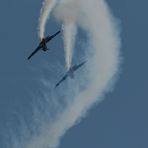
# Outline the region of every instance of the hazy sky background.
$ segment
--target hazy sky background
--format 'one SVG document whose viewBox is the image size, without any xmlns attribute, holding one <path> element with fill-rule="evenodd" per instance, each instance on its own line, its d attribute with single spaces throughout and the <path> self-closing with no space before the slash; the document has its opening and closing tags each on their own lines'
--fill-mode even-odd
<svg viewBox="0 0 148 148">
<path fill-rule="evenodd" d="M 147 0 L 107 0 L 114 14 L 120 21 L 121 26 L 122 50 L 123 64 L 122 64 L 120 77 L 113 92 L 106 95 L 106 99 L 100 104 L 95 106 L 88 114 L 86 118 L 81 121 L 81 123 L 69 130 L 62 139 L 60 148 L 84 148 L 148 148 L 148 106 L 147 108 L 148 100 L 148 79 L 147 81 L 148 70 L 147 66 L 148 60 L 147 56 L 148 54 L 148 33 L 147 28 L 148 24 L 147 13 L 147 7 L 148 3 Z M 38 43 L 37 32 L 38 19 L 42 1 L 40 0 L 33 1 L 27 0 L 22 0 L 8 1 L 0 0 L 0 42 L 1 46 L 0 63 L 0 143 L 0 147 L 5 148 L 5 136 L 10 134 L 10 129 L 19 130 L 19 123 L 18 118 L 24 118 L 28 123 L 31 119 L 31 102 L 33 98 L 31 98 L 31 92 L 38 94 L 37 88 L 41 85 L 37 80 L 42 74 L 42 67 L 44 64 L 55 60 L 54 57 L 57 56 L 64 62 L 62 43 L 62 39 L 61 36 L 57 37 L 49 46 L 52 50 L 45 54 L 41 52 L 35 56 L 33 60 L 28 62 L 26 59 Z M 46 34 L 53 33 L 61 27 L 55 24 L 53 20 L 47 23 L 47 30 Z M 54 70 L 53 66 L 50 70 Z"/>
</svg>

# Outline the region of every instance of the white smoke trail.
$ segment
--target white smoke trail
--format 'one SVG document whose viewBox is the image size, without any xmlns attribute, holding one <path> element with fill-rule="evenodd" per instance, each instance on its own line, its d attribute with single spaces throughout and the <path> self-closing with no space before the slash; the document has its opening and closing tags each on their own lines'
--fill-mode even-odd
<svg viewBox="0 0 148 148">
<path fill-rule="evenodd" d="M 66 69 L 69 70 L 71 66 L 71 62 L 73 53 L 73 47 L 75 42 L 76 30 L 77 30 L 75 24 L 70 22 L 65 21 L 63 28 L 64 36 L 64 45 L 65 57 L 65 61 Z"/>
<path fill-rule="evenodd" d="M 59 144 L 60 137 L 71 127 L 75 125 L 77 121 L 81 119 L 85 114 L 88 109 L 96 102 L 102 101 L 102 97 L 104 96 L 105 92 L 109 91 L 112 86 L 113 82 L 115 81 L 119 66 L 120 61 L 119 54 L 120 43 L 120 39 L 118 35 L 118 29 L 116 25 L 115 19 L 113 18 L 105 1 L 103 0 L 61 0 L 55 8 L 56 18 L 61 19 L 64 23 L 70 17 L 74 25 L 79 25 L 86 33 L 89 39 L 90 44 L 85 57 L 88 61 L 86 65 L 83 67 L 84 71 L 79 75 L 79 78 L 75 78 L 75 80 L 69 82 L 64 90 L 61 85 L 58 92 L 48 95 L 54 100 L 46 104 L 51 104 L 52 109 L 48 109 L 54 113 L 55 117 L 51 119 L 47 118 L 41 122 L 39 132 L 35 135 L 31 141 L 25 144 L 24 148 L 56 148 Z M 71 29 L 67 29 L 65 25 L 64 29 L 67 35 L 65 35 L 66 38 L 72 34 Z M 65 103 L 63 104 L 58 103 L 58 99 L 61 96 L 65 96 L 61 98 Z M 48 83 L 48 79 L 44 83 L 49 90 L 51 87 Z M 46 91 L 44 99 L 48 100 L 47 93 Z M 74 43 L 71 40 L 67 39 L 67 42 Z M 69 53 L 67 54 L 71 56 L 73 54 Z M 44 23 L 46 22 L 43 14 L 44 19 Z"/>
<path fill-rule="evenodd" d="M 39 37 L 41 40 L 44 36 L 45 28 L 45 26 L 48 16 L 56 4 L 57 3 L 57 4 L 59 7 L 57 10 L 59 12 L 55 13 L 57 14 L 57 19 L 62 20 L 64 28 L 63 32 L 64 34 L 64 42 L 65 60 L 65 65 L 67 70 L 69 69 L 71 65 L 72 55 L 73 48 L 75 41 L 76 30 L 75 20 L 78 14 L 78 12 L 76 11 L 78 8 L 78 2 L 69 0 L 61 0 L 57 2 L 57 1 L 58 0 L 45 0 L 44 5 L 43 3 L 43 7 L 41 10 L 41 14 L 39 20 Z"/>
<path fill-rule="evenodd" d="M 58 0 L 45 0 L 43 4 L 43 6 L 40 13 L 39 24 L 39 29 L 38 27 L 39 31 L 38 34 L 40 39 L 41 41 L 44 36 L 45 28 L 45 27 L 47 19 L 48 18 L 50 13 L 56 4 L 56 1 Z"/>
</svg>

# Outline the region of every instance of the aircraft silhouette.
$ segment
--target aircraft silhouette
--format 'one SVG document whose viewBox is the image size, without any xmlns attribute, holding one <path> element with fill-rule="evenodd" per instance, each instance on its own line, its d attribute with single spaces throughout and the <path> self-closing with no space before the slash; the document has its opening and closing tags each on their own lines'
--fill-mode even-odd
<svg viewBox="0 0 148 148">
<path fill-rule="evenodd" d="M 57 87 L 64 81 L 69 77 L 72 78 L 74 78 L 74 72 L 76 71 L 88 61 L 85 61 L 77 65 L 72 66 L 62 78 L 55 86 L 55 89 Z"/>
<path fill-rule="evenodd" d="M 50 36 L 48 36 L 42 39 L 42 40 L 39 44 L 37 48 L 31 53 L 27 59 L 29 60 L 32 56 L 33 56 L 40 50 L 47 51 L 48 49 L 46 44 L 50 41 L 62 31 L 59 31 L 54 34 Z"/>
</svg>

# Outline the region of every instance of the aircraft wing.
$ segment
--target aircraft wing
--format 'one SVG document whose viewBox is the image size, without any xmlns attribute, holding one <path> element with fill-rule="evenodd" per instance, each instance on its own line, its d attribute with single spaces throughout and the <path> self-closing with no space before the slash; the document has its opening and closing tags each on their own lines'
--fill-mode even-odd
<svg viewBox="0 0 148 148">
<path fill-rule="evenodd" d="M 29 60 L 29 59 L 39 51 L 41 47 L 39 45 L 30 55 L 27 59 Z"/>
<path fill-rule="evenodd" d="M 74 72 L 75 71 L 85 64 L 87 61 L 85 61 L 81 63 L 80 64 L 73 67 L 74 68 Z"/>
<path fill-rule="evenodd" d="M 54 34 L 50 36 L 47 36 L 46 38 L 46 42 L 49 42 L 51 40 L 61 32 L 60 30 L 58 31 Z"/>
<path fill-rule="evenodd" d="M 64 74 L 66 75 L 64 76 L 63 77 L 55 86 L 55 88 L 59 86 L 64 80 L 66 80 L 69 75 L 68 74 Z"/>
</svg>

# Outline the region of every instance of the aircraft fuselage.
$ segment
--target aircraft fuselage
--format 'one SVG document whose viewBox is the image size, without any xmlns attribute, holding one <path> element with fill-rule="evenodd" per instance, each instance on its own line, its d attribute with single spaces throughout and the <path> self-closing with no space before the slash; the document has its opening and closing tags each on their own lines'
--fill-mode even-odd
<svg viewBox="0 0 148 148">
<path fill-rule="evenodd" d="M 74 70 L 75 69 L 71 68 L 70 69 L 68 72 L 68 75 L 71 76 L 69 77 L 73 79 L 74 77 Z"/>
</svg>

